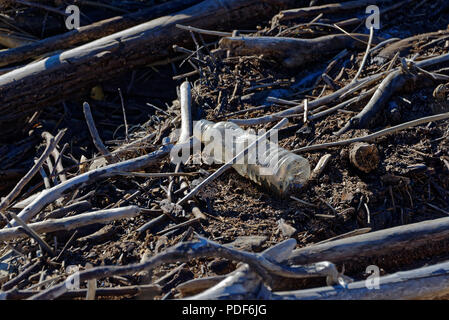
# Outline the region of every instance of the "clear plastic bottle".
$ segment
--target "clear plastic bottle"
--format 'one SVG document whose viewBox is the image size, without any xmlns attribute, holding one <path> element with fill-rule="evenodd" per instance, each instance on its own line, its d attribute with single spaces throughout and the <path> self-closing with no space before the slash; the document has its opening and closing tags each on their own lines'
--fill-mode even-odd
<svg viewBox="0 0 449 320">
<path fill-rule="evenodd" d="M 310 163 L 304 158 L 280 147 L 267 138 L 258 143 L 257 147 L 252 148 L 250 152 L 242 159 L 233 164 L 233 168 L 241 175 L 250 179 L 260 185 L 265 187 L 281 196 L 290 194 L 300 189 L 310 177 Z M 216 163 L 225 163 L 229 161 L 260 137 L 254 134 L 244 130 L 237 125 L 231 122 L 220 122 L 216 123 L 206 120 L 200 120 L 195 123 L 194 130 L 194 136 L 202 142 L 208 150 L 214 150 L 210 156 L 214 159 Z"/>
</svg>

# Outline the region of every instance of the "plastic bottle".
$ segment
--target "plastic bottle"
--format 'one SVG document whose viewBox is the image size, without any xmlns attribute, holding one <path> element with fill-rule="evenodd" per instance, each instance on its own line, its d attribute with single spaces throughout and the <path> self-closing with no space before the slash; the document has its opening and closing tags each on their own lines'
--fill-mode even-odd
<svg viewBox="0 0 449 320">
<path fill-rule="evenodd" d="M 310 177 L 310 165 L 308 161 L 302 157 L 280 147 L 267 138 L 258 143 L 257 147 L 251 149 L 247 156 L 233 165 L 233 168 L 241 175 L 277 193 L 278 195 L 283 196 L 290 194 L 300 189 Z M 208 150 L 214 150 L 211 155 L 216 163 L 225 163 L 234 158 L 238 153 L 246 148 L 259 137 L 256 135 L 244 130 L 237 125 L 231 122 L 222 122 L 216 123 L 206 120 L 200 120 L 195 123 L 194 130 L 194 136 L 202 142 Z"/>
</svg>

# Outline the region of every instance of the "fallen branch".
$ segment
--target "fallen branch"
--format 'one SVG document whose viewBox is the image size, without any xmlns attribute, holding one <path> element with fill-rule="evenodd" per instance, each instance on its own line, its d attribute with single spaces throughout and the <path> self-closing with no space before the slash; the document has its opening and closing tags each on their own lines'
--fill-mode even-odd
<svg viewBox="0 0 449 320">
<path fill-rule="evenodd" d="M 11 203 L 20 193 L 24 187 L 34 176 L 36 174 L 53 151 L 65 132 L 65 130 L 59 132 L 55 139 L 47 140 L 47 146 L 40 158 L 38 160 L 22 179 L 21 179 L 9 194 L 1 201 L 0 206 L 0 211 L 5 210 Z"/>
<path fill-rule="evenodd" d="M 404 251 L 405 249 L 410 250 L 416 249 L 423 246 L 428 246 L 433 243 L 437 243 L 449 239 L 449 218 L 442 218 L 433 220 L 416 223 L 363 234 L 343 239 L 310 246 L 299 249 L 293 251 L 292 255 L 287 259 L 286 263 L 291 264 L 298 264 L 311 263 L 319 261 L 331 261 L 336 264 L 341 263 L 345 263 L 362 258 L 372 258 L 377 256 L 388 255 Z"/>
<path fill-rule="evenodd" d="M 101 223 L 122 219 L 134 217 L 140 213 L 140 208 L 136 206 L 129 206 L 126 207 L 88 212 L 90 213 L 84 213 L 64 218 L 56 219 L 49 219 L 44 221 L 28 224 L 28 227 L 36 233 L 46 233 L 65 230 L 68 231 L 92 224 Z M 16 239 L 24 238 L 28 235 L 20 230 L 21 227 L 13 227 L 0 230 L 0 241 L 6 241 Z"/>
<path fill-rule="evenodd" d="M 443 36 L 449 35 L 449 30 L 439 30 L 441 31 L 416 35 L 393 43 L 381 50 L 378 54 L 373 60 L 380 65 L 382 65 L 390 60 L 399 52 L 400 57 L 404 57 L 417 43 L 423 42 L 427 43 L 432 40 L 437 39 Z"/>
<path fill-rule="evenodd" d="M 49 189 L 45 189 L 34 198 L 32 202 L 22 209 L 18 215 L 23 220 L 26 222 L 30 221 L 40 210 L 50 203 L 61 197 L 62 194 L 71 189 L 79 187 L 83 185 L 95 182 L 99 179 L 114 176 L 117 172 L 132 171 L 137 171 L 150 165 L 167 155 L 171 149 L 171 146 L 165 146 L 160 149 L 149 154 L 133 159 L 109 165 L 99 169 L 93 170 L 72 178 Z M 13 220 L 12 225 L 17 227 L 17 224 Z"/>
<path fill-rule="evenodd" d="M 328 14 L 339 13 L 347 11 L 353 11 L 354 9 L 358 9 L 363 8 L 363 12 L 365 10 L 366 6 L 375 4 L 381 2 L 386 2 L 382 0 L 359 0 L 355 1 L 351 1 L 340 3 L 335 3 L 327 4 L 319 6 L 315 6 L 286 10 L 282 11 L 272 19 L 274 23 L 281 21 L 285 21 L 295 19 L 314 17 L 320 14 Z"/>
<path fill-rule="evenodd" d="M 94 121 L 93 118 L 89 104 L 85 101 L 83 104 L 83 110 L 86 120 L 86 122 L 94 144 L 98 151 L 106 158 L 109 163 L 114 163 L 117 159 L 112 156 L 103 143 L 103 142 L 99 134 Z"/>
<path fill-rule="evenodd" d="M 430 122 L 435 121 L 447 119 L 449 118 L 449 113 L 440 114 L 421 118 L 404 123 L 399 125 L 384 129 L 368 135 L 362 137 L 358 137 L 340 141 L 318 144 L 308 146 L 293 150 L 292 152 L 306 152 L 314 150 L 326 149 L 331 147 L 347 145 L 357 142 L 367 142 L 375 140 L 379 137 L 394 133 L 399 131 Z"/>
<path fill-rule="evenodd" d="M 311 39 L 301 39 L 281 37 L 228 37 L 220 39 L 220 48 L 224 50 L 229 50 L 236 55 L 263 55 L 269 58 L 275 59 L 281 63 L 287 68 L 294 68 L 299 67 L 307 63 L 318 61 L 322 58 L 348 48 L 362 48 L 361 44 L 366 43 L 370 37 L 363 34 L 334 34 Z"/>
<path fill-rule="evenodd" d="M 204 238 L 199 238 L 199 241 L 180 243 L 153 257 L 140 263 L 124 266 L 105 266 L 97 267 L 72 274 L 66 281 L 69 281 L 75 277 L 81 282 L 93 279 L 97 279 L 117 275 L 131 274 L 145 270 L 150 270 L 164 263 L 169 263 L 189 261 L 195 258 L 208 257 L 218 257 L 243 262 L 249 265 L 252 271 L 256 272 L 260 277 L 266 281 L 270 281 L 272 275 L 276 275 L 291 278 L 327 277 L 329 283 L 338 283 L 339 274 L 334 265 L 327 262 L 321 262 L 313 265 L 292 267 L 281 265 L 271 256 L 272 252 L 267 249 L 265 253 L 259 254 L 236 250 L 219 244 Z M 36 300 L 55 299 L 68 291 L 65 281 L 30 298 L 32 300 Z M 278 245 L 290 252 L 297 241 L 289 239 Z M 281 256 L 284 257 L 284 249 Z"/>
</svg>

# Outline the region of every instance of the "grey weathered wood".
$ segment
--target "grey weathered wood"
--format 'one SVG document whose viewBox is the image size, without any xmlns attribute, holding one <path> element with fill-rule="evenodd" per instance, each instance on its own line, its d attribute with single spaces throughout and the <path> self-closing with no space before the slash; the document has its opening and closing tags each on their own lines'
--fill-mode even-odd
<svg viewBox="0 0 449 320">
<path fill-rule="evenodd" d="M 206 0 L 194 6 L 175 14 L 155 19 L 99 39 L 78 47 L 51 56 L 39 61 L 27 65 L 0 76 L 0 100 L 2 104 L 0 110 L 0 124 L 2 132 L 0 140 L 7 139 L 7 132 L 17 132 L 17 123 L 11 124 L 11 120 L 23 119 L 27 115 L 36 110 L 55 103 L 59 103 L 72 96 L 78 96 L 100 82 L 110 79 L 134 68 L 146 65 L 166 57 L 174 44 L 184 44 L 186 40 L 186 31 L 176 27 L 177 24 L 190 25 L 211 30 L 216 27 L 227 28 L 245 27 L 249 21 L 254 22 L 270 16 L 275 13 L 281 8 L 296 2 L 292 0 L 267 0 L 263 1 L 251 0 Z"/>
<path fill-rule="evenodd" d="M 378 256 L 391 254 L 405 249 L 410 250 L 449 239 L 449 218 L 441 218 L 434 220 L 426 221 L 387 229 L 325 243 L 306 247 L 294 250 L 292 254 L 287 260 L 289 264 L 300 264 L 311 263 L 319 261 L 330 261 L 334 263 L 353 261 L 359 258 L 370 258 Z"/>
<path fill-rule="evenodd" d="M 140 209 L 136 206 L 130 206 L 126 207 L 96 211 L 58 219 L 49 219 L 44 221 L 28 224 L 28 227 L 36 233 L 45 233 L 66 230 L 73 230 L 88 225 L 99 223 L 104 223 L 115 220 L 134 217 L 140 213 Z M 8 228 L 0 229 L 0 241 L 5 241 L 22 238 L 26 237 L 26 233 L 20 230 L 20 227 Z"/>
</svg>

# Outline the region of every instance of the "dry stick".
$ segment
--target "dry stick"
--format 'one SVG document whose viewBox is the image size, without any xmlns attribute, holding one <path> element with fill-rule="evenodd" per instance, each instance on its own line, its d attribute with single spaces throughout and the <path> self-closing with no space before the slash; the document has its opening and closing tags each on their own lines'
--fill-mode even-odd
<svg viewBox="0 0 449 320">
<path fill-rule="evenodd" d="M 187 81 L 182 83 L 180 90 L 181 123 L 181 131 L 178 143 L 184 144 L 190 141 L 192 145 L 188 146 L 190 151 L 195 143 L 201 143 L 194 138 L 191 142 L 190 138 L 193 136 L 192 105 L 191 87 L 189 82 Z M 191 209 L 195 219 L 185 222 L 185 224 L 189 224 L 194 223 L 199 220 L 204 219 L 204 215 L 199 208 L 192 200 L 187 203 L 191 204 Z M 185 178 L 180 178 L 181 183 L 180 188 L 185 188 L 184 194 L 186 194 L 189 187 L 188 183 Z M 178 163 L 176 168 L 180 171 L 182 163 Z"/>
<path fill-rule="evenodd" d="M 194 218 L 182 223 L 176 225 L 165 229 L 158 232 L 156 235 L 161 235 L 177 229 L 192 225 L 198 222 L 200 222 L 201 218 Z"/>
<path fill-rule="evenodd" d="M 356 82 L 359 77 L 361 74 L 365 65 L 370 52 L 372 42 L 374 34 L 374 28 L 372 25 L 370 29 L 370 34 L 368 43 L 366 51 L 359 69 L 352 82 Z"/>
<path fill-rule="evenodd" d="M 114 158 L 104 145 L 100 137 L 94 122 L 90 107 L 90 106 L 87 102 L 83 102 L 83 109 L 87 124 L 94 144 L 98 151 L 106 158 L 109 163 L 115 163 Z"/>
<path fill-rule="evenodd" d="M 93 170 L 72 178 L 49 189 L 44 190 L 17 215 L 26 222 L 39 213 L 40 210 L 50 203 L 56 200 L 65 192 L 83 185 L 92 183 L 101 178 L 105 178 L 115 176 L 117 172 L 130 171 L 136 171 L 146 167 L 154 163 L 169 154 L 172 146 L 167 144 L 160 149 L 149 154 L 140 157 L 117 163 Z M 17 224 L 12 223 L 15 227 Z"/>
<path fill-rule="evenodd" d="M 64 134 L 65 130 L 59 132 L 55 138 L 48 143 L 46 148 L 41 156 L 31 169 L 27 173 L 17 184 L 11 192 L 1 201 L 0 206 L 0 212 L 5 210 L 11 203 L 20 193 L 24 187 L 34 176 L 39 170 L 43 164 L 48 158 L 53 150 L 56 146 Z"/>
<path fill-rule="evenodd" d="M 124 176 L 136 177 L 155 178 L 173 177 L 194 176 L 198 174 L 199 173 L 192 172 L 194 173 L 176 172 L 172 172 L 164 173 L 166 172 L 160 173 L 151 173 L 131 172 L 117 172 L 117 175 Z"/>
<path fill-rule="evenodd" d="M 54 260 L 55 261 L 57 262 L 64 253 L 75 237 L 78 232 L 78 230 L 75 230 L 75 231 L 66 243 L 58 255 L 58 256 L 55 257 Z"/>
<path fill-rule="evenodd" d="M 416 43 L 424 40 L 427 41 L 434 39 L 437 39 L 441 37 L 449 34 L 449 30 L 440 30 L 440 31 L 421 34 L 406 38 L 396 42 L 386 47 L 380 51 L 374 60 L 381 64 L 385 63 L 393 58 L 395 54 L 399 53 L 400 56 L 405 56 L 410 50 L 410 49 L 414 47 Z"/>
<path fill-rule="evenodd" d="M 222 37 L 232 36 L 232 33 L 226 32 L 214 31 L 197 28 L 180 24 L 176 24 L 176 27 L 180 29 L 196 32 L 202 34 L 213 35 L 217 36 Z"/>
<path fill-rule="evenodd" d="M 449 217 L 437 219 L 391 228 L 324 243 L 311 245 L 303 248 L 294 250 L 284 263 L 291 264 L 298 264 L 311 263 L 319 261 L 331 261 L 336 264 L 341 263 L 347 263 L 351 261 L 357 261 L 360 259 L 375 259 L 382 256 L 386 256 L 402 252 L 405 250 L 413 250 L 425 246 L 427 247 L 433 244 L 440 244 L 449 239 Z"/>
<path fill-rule="evenodd" d="M 126 114 L 126 113 L 123 96 L 120 88 L 118 88 L 118 90 L 121 102 L 122 109 L 124 121 L 125 131 L 125 139 L 127 143 L 129 142 L 128 127 L 127 119 Z"/>
<path fill-rule="evenodd" d="M 305 152 L 309 151 L 329 148 L 331 147 L 347 145 L 356 142 L 366 142 L 371 141 L 379 137 L 397 132 L 398 131 L 402 130 L 422 124 L 434 121 L 443 120 L 449 118 L 449 113 L 443 113 L 441 114 L 435 115 L 421 118 L 388 128 L 381 130 L 363 137 L 358 137 L 345 140 L 314 145 L 308 146 L 293 150 L 292 152 Z"/>
<path fill-rule="evenodd" d="M 13 212 L 10 212 L 10 214 L 14 219 L 14 220 L 21 226 L 16 228 L 20 231 L 22 227 L 27 235 L 28 234 L 31 237 L 37 242 L 38 242 L 42 249 L 49 253 L 51 257 L 55 257 L 55 254 L 51 247 L 31 228 L 21 219 Z M 0 230 L 0 231 L 5 230 L 12 230 L 15 228 L 6 228 L 8 229 L 4 229 Z"/>
<path fill-rule="evenodd" d="M 52 155 L 55 161 L 55 168 L 49 172 L 51 172 L 51 173 L 49 177 L 51 179 L 55 170 L 56 169 L 59 175 L 60 181 L 63 182 L 67 180 L 67 179 L 64 173 L 60 173 L 64 171 L 64 169 L 61 162 L 59 161 L 61 157 L 61 152 L 58 151 L 57 147 L 52 151 Z M 53 136 L 49 133 L 44 131 L 43 136 L 48 142 Z"/>
<path fill-rule="evenodd" d="M 182 283 L 176 287 L 176 290 L 181 292 L 184 296 L 193 293 L 199 292 L 210 288 L 214 286 L 228 277 L 227 275 L 217 275 L 219 276 L 214 276 L 202 278 L 198 278 L 187 281 L 183 283 Z"/>
<path fill-rule="evenodd" d="M 309 110 L 329 103 L 337 99 L 341 99 L 350 94 L 355 92 L 380 79 L 386 74 L 390 74 L 399 70 L 398 68 L 380 73 L 361 79 L 355 83 L 351 83 L 344 87 L 328 95 L 313 101 L 309 101 Z M 256 118 L 246 119 L 232 119 L 228 120 L 240 125 L 254 125 L 272 122 L 289 115 L 296 114 L 303 112 L 303 104 L 269 115 Z M 449 53 L 417 62 L 416 66 L 423 68 L 446 62 L 449 60 Z"/>
<path fill-rule="evenodd" d="M 217 178 L 243 157 L 247 155 L 249 151 L 261 141 L 274 131 L 280 129 L 288 123 L 288 119 L 284 118 L 281 121 L 251 144 L 232 159 L 219 168 L 219 169 L 210 175 L 180 200 L 176 204 L 181 205 L 194 196 L 207 185 Z"/>
<path fill-rule="evenodd" d="M 46 189 L 51 188 L 50 180 L 49 179 L 45 171 L 42 166 L 39 169 L 40 175 L 42 176 L 44 183 L 44 185 Z M 36 158 L 34 162 L 36 164 L 38 161 Z"/>
<path fill-rule="evenodd" d="M 51 219 L 39 222 L 32 223 L 26 226 L 33 234 L 54 232 L 63 230 L 68 231 L 92 224 L 101 223 L 122 219 L 136 217 L 142 210 L 136 206 L 126 206 L 128 207 L 117 208 L 90 212 L 64 218 L 56 219 Z M 20 227 L 13 227 L 13 228 L 0 229 L 0 241 L 24 238 L 26 235 L 20 229 Z"/>
<path fill-rule="evenodd" d="M 326 96 L 317 99 L 312 101 L 308 101 L 309 109 L 310 110 L 332 102 L 341 98 L 345 94 L 351 94 L 376 81 L 383 77 L 386 72 L 384 72 L 359 80 L 358 82 L 349 84 L 346 86 Z M 296 114 L 302 113 L 305 105 L 301 104 L 293 107 L 273 114 L 260 117 L 256 118 L 244 119 L 230 119 L 230 121 L 239 125 L 256 125 L 276 121 L 284 117 Z"/>
<path fill-rule="evenodd" d="M 377 89 L 377 87 L 375 87 L 365 92 L 360 94 L 360 95 L 343 102 L 335 106 L 320 112 L 314 113 L 313 114 L 309 116 L 309 120 L 315 120 L 322 117 L 327 115 L 344 108 L 352 104 L 360 101 L 370 96 L 372 96 Z"/>
<path fill-rule="evenodd" d="M 265 299 L 270 290 L 264 286 L 261 278 L 257 273 L 253 272 L 249 266 L 244 264 L 240 266 L 233 272 L 227 275 L 219 282 L 215 284 L 209 282 L 212 286 L 205 291 L 193 296 L 185 298 L 188 300 L 239 300 L 243 299 L 248 300 Z"/>
<path fill-rule="evenodd" d="M 361 8 L 365 9 L 366 6 L 382 2 L 382 0 L 358 0 L 341 3 L 335 3 L 318 6 L 315 6 L 293 9 L 281 11 L 278 15 L 274 17 L 273 21 L 282 21 L 301 18 L 305 18 L 319 14 L 329 14 L 342 12 L 347 11 L 351 11 L 355 9 Z"/>
<path fill-rule="evenodd" d="M 267 255 L 242 251 L 227 247 L 202 237 L 198 237 L 199 241 L 186 242 L 180 243 L 151 258 L 140 263 L 123 266 L 101 266 L 75 273 L 66 280 L 67 282 L 76 277 L 81 282 L 93 279 L 97 279 L 117 275 L 124 275 L 152 269 L 159 266 L 164 263 L 185 262 L 196 258 L 207 257 L 217 257 L 231 260 L 240 261 L 249 265 L 252 271 L 256 272 L 265 280 L 270 281 L 272 275 L 276 275 L 289 278 L 327 277 L 330 283 L 337 283 L 339 274 L 334 264 L 327 262 L 320 262 L 312 265 L 291 267 L 279 264 L 276 259 L 268 259 Z M 68 289 L 65 281 L 30 298 L 32 300 L 39 300 L 54 299 L 65 293 Z M 290 239 L 296 243 L 294 239 Z"/>
<path fill-rule="evenodd" d="M 51 173 L 50 174 L 50 178 L 55 176 L 57 172 L 60 173 L 59 176 L 61 180 L 59 181 L 63 182 L 67 180 L 66 175 L 63 173 L 64 169 L 62 166 L 62 156 L 69 145 L 68 143 L 65 143 L 63 147 L 60 152 L 56 150 L 58 149 L 56 148 L 54 149 L 55 153 L 52 153 L 55 158 L 55 167 Z"/>
</svg>

